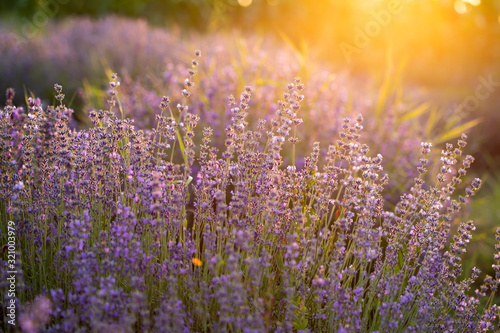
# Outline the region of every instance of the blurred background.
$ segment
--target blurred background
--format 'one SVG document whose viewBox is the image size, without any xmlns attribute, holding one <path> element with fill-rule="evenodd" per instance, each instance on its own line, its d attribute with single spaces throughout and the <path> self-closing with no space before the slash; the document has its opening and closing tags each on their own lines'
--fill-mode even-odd
<svg viewBox="0 0 500 333">
<path fill-rule="evenodd" d="M 89 103 L 97 105 L 105 99 L 105 88 L 111 68 L 122 76 L 124 95 L 128 93 L 130 106 L 139 110 L 139 93 L 157 106 L 164 86 L 159 81 L 183 85 L 168 76 L 183 71 L 176 66 L 189 62 L 185 55 L 198 47 L 216 57 L 221 48 L 238 55 L 218 63 L 208 57 L 206 76 L 220 75 L 235 81 L 240 89 L 243 84 L 266 85 L 267 80 L 283 83 L 298 75 L 317 89 L 305 97 L 313 95 L 313 102 L 337 103 L 339 114 L 361 100 L 359 108 L 372 108 L 377 116 L 390 112 L 394 126 L 417 119 L 401 137 L 417 141 L 427 139 L 442 145 L 445 140 L 455 138 L 464 130 L 470 135 L 471 148 L 467 151 L 477 157 L 472 171 L 485 182 L 477 200 L 468 208 L 478 223 L 476 241 L 468 253 L 467 269 L 478 263 L 483 270 L 490 271 L 495 229 L 500 225 L 500 128 L 500 0 L 161 0 L 12 0 L 0 2 L 0 90 L 14 86 L 20 102 L 30 93 L 53 102 L 53 83 L 58 82 L 65 87 L 68 103 L 75 108 L 76 123 L 85 124 L 85 109 Z M 367 135 L 379 136 L 374 142 L 384 149 L 383 141 L 404 142 L 396 136 L 387 139 L 386 123 L 376 120 Z M 408 157 L 404 148 L 397 155 L 388 147 L 383 154 L 402 159 Z M 291 58 L 282 58 L 271 49 L 286 48 Z M 205 90 L 218 83 L 200 78 Z M 336 75 L 319 78 L 317 74 L 325 69 Z M 250 70 L 237 70 L 254 66 L 260 70 L 260 77 Z M 335 100 L 323 100 L 322 93 L 335 94 Z M 399 118 L 393 114 L 398 109 L 406 110 Z M 215 64 L 232 64 L 233 71 Z M 319 107 L 309 116 L 318 118 Z M 211 112 L 198 107 L 209 117 Z M 264 57 L 259 51 L 271 54 Z M 346 88 L 350 97 L 344 97 Z"/>
<path fill-rule="evenodd" d="M 500 0 L 353 0 L 349 1 L 333 0 L 308 1 L 304 0 L 165 0 L 161 1 L 145 0 L 90 0 L 86 1 L 64 0 L 16 0 L 1 2 L 0 7 L 3 20 L 10 20 L 26 26 L 39 26 L 45 20 L 44 15 L 51 19 L 59 19 L 69 16 L 101 17 L 112 14 L 145 19 L 152 25 L 171 28 L 175 26 L 207 33 L 237 29 L 264 34 L 285 35 L 298 47 L 306 47 L 316 56 L 343 68 L 347 67 L 357 73 L 372 73 L 378 69 L 383 70 L 386 53 L 390 49 L 395 59 L 406 64 L 402 77 L 409 82 L 434 86 L 465 89 L 476 82 L 478 75 L 485 75 L 493 72 L 498 75 L 500 55 Z M 356 39 L 359 31 L 369 36 L 367 45 L 357 44 Z M 353 54 L 346 58 L 346 52 Z"/>
</svg>

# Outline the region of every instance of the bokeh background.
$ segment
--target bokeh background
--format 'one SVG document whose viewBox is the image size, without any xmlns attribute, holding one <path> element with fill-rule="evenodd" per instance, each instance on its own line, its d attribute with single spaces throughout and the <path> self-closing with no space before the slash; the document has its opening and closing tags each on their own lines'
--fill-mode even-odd
<svg viewBox="0 0 500 333">
<path fill-rule="evenodd" d="M 471 143 L 470 151 L 476 158 L 472 173 L 484 179 L 483 189 L 469 208 L 471 218 L 477 219 L 478 227 L 464 270 L 478 264 L 482 270 L 490 271 L 494 242 L 493 232 L 500 224 L 500 38 L 500 0 L 242 0 L 86 0 L 17 0 L 0 2 L 0 90 L 14 86 L 18 105 L 31 93 L 47 101 L 53 101 L 53 83 L 58 82 L 65 87 L 68 102 L 75 110 L 75 126 L 86 126 L 86 109 L 92 104 L 97 107 L 105 98 L 105 89 L 110 69 L 122 75 L 124 95 L 133 96 L 126 101 L 137 108 L 139 98 L 144 105 L 154 105 L 164 85 L 157 83 L 159 79 L 177 84 L 169 75 L 182 72 L 178 65 L 187 61 L 186 53 L 200 47 L 204 53 L 223 55 L 220 48 L 238 56 L 221 61 L 244 69 L 227 73 L 213 62 L 205 74 L 235 76 L 242 87 L 244 79 L 264 87 L 269 79 L 274 83 L 294 79 L 286 75 L 300 75 L 306 82 L 334 82 L 335 90 L 317 90 L 314 98 L 319 101 L 323 93 L 336 94 L 335 99 L 342 99 L 346 89 L 354 104 L 361 99 L 374 100 L 359 106 L 387 111 L 390 107 L 381 108 L 380 104 L 397 108 L 405 103 L 388 102 L 410 96 L 415 108 L 400 119 L 407 120 L 419 116 L 415 126 L 433 125 L 421 130 L 426 139 L 453 138 L 446 123 L 452 121 L 456 134 L 462 129 L 469 134 Z M 245 69 L 252 66 L 252 59 L 272 65 L 258 77 L 247 73 Z M 317 74 L 326 68 L 341 79 L 319 81 Z M 381 127 L 380 131 L 367 134 L 377 136 L 384 131 L 384 122 L 376 122 L 371 128 Z M 276 49 L 286 49 L 289 59 L 275 56 Z M 385 152 L 394 158 L 407 158 L 405 150 L 399 153 Z M 217 82 L 207 81 L 205 88 Z M 150 107 L 144 106 L 145 115 Z M 267 57 L 258 52 L 268 52 Z"/>
<path fill-rule="evenodd" d="M 15 0 L 1 3 L 2 21 L 9 20 L 18 24 L 40 26 L 44 19 L 42 11 L 51 19 L 59 19 L 71 16 L 101 17 L 112 14 L 136 18 L 145 18 L 152 25 L 171 28 L 175 26 L 207 33 L 239 29 L 247 32 L 288 36 L 294 44 L 308 48 L 316 56 L 343 68 L 347 67 L 358 73 L 373 73 L 378 69 L 383 69 L 387 50 L 391 50 L 395 59 L 407 64 L 402 76 L 408 81 L 432 86 L 446 85 L 450 88 L 466 88 L 476 80 L 478 75 L 494 72 L 498 75 L 498 65 L 500 58 L 500 0 L 354 0 L 350 1 L 330 0 L 307 1 L 303 0 L 167 0 L 161 1 L 145 0 L 92 0 L 86 1 L 64 0 Z M 395 10 L 389 16 L 364 51 L 347 60 L 340 48 L 340 43 L 348 43 L 355 46 L 354 40 L 357 28 L 364 30 L 381 13 L 389 11 L 393 6 Z"/>
</svg>

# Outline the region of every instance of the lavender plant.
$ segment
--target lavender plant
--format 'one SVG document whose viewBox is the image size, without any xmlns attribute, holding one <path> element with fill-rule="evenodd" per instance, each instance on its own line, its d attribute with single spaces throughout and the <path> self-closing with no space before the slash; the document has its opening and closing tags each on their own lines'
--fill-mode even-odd
<svg viewBox="0 0 500 333">
<path fill-rule="evenodd" d="M 44 89 L 46 81 L 63 83 L 66 90 L 72 92 L 64 102 L 76 109 L 70 128 L 92 125 L 87 116 L 81 110 L 90 111 L 96 106 L 106 102 L 108 77 L 101 75 L 105 70 L 111 75 L 111 68 L 121 73 L 120 96 L 115 110 L 120 109 L 127 118 L 133 118 L 137 127 L 143 129 L 156 127 L 157 106 L 166 90 L 173 106 L 182 103 L 186 72 L 184 55 L 195 46 L 208 50 L 199 61 L 201 65 L 190 97 L 189 112 L 200 116 L 200 127 L 211 127 L 213 131 L 212 144 L 220 149 L 224 149 L 226 119 L 232 116 L 224 101 L 228 95 L 238 96 L 247 84 L 254 88 L 253 97 L 249 102 L 252 110 L 245 119 L 253 129 L 260 119 L 270 121 L 272 116 L 280 107 L 276 100 L 289 79 L 299 74 L 305 85 L 300 94 L 308 97 L 302 101 L 302 131 L 316 135 L 305 135 L 295 145 L 295 157 L 291 149 L 283 151 L 284 164 L 294 164 L 301 170 L 308 151 L 315 141 L 319 142 L 324 155 L 333 138 L 339 135 L 344 117 L 354 118 L 359 112 L 366 117 L 364 143 L 385 157 L 381 165 L 391 174 L 390 183 L 385 189 L 386 205 L 393 207 L 399 199 L 399 194 L 411 186 L 412 179 L 417 176 L 416 165 L 420 141 L 425 140 L 444 145 L 444 139 L 458 138 L 462 132 L 478 122 L 464 123 L 463 119 L 444 118 L 450 126 L 444 127 L 440 119 L 445 112 L 433 109 L 431 104 L 423 102 L 431 98 L 413 89 L 401 94 L 402 86 L 397 80 L 398 73 L 388 73 L 378 93 L 380 85 L 319 62 L 304 51 L 294 49 L 292 43 L 268 36 L 248 35 L 230 36 L 220 33 L 205 35 L 176 30 L 166 30 L 148 25 L 146 21 L 111 17 L 96 20 L 76 18 L 46 24 L 46 29 L 27 41 L 16 40 L 15 28 L 2 28 L 0 35 L 0 73 L 3 79 L 0 83 L 0 90 L 14 85 L 19 91 L 25 87 L 41 98 L 45 105 L 54 98 L 51 89 Z M 195 146 L 201 146 L 201 135 L 193 138 Z M 430 169 L 432 174 L 440 166 L 435 163 Z M 18 94 L 18 105 L 22 100 L 22 94 Z"/>
<path fill-rule="evenodd" d="M 385 209 L 383 192 L 390 182 L 380 154 L 372 153 L 361 137 L 364 121 L 362 116 L 341 119 L 339 137 L 323 150 L 318 141 L 299 167 L 296 148 L 301 141 L 300 126 L 308 110 L 304 110 L 304 85 L 299 77 L 287 85 L 273 116 L 255 122 L 254 128 L 249 125 L 256 88 L 242 87 L 239 97 L 229 96 L 224 113 L 230 115 L 224 130 L 224 146 L 214 145 L 214 129 L 197 127 L 200 117 L 192 112 L 191 102 L 201 53 L 196 51 L 177 104 L 162 96 L 153 129 L 136 129 L 133 120 L 125 117 L 118 99 L 119 77 L 113 73 L 109 86 L 107 110 L 91 110 L 88 115 L 94 126 L 80 131 L 68 126 L 73 111 L 65 106 L 61 85 L 54 85 L 59 105 L 43 108 L 39 100 L 29 99 L 27 110 L 13 105 L 14 90 L 7 91 L 7 102 L 0 114 L 1 149 L 0 208 L 2 244 L 6 241 L 6 221 L 14 221 L 18 231 L 19 269 L 25 287 L 18 296 L 21 307 L 21 327 L 27 331 L 68 332 L 118 331 L 129 332 L 436 332 L 485 332 L 497 326 L 498 306 L 492 302 L 500 279 L 500 254 L 496 256 L 495 277 L 485 277 L 483 286 L 474 293 L 468 289 L 481 273 L 475 268 L 462 280 L 461 258 L 475 228 L 472 221 L 463 222 L 451 240 L 451 225 L 463 205 L 481 187 L 481 180 L 474 178 L 461 195 L 455 194 L 474 158 L 464 153 L 467 137 L 463 134 L 456 145 L 447 144 L 437 162 L 432 161 L 431 142 L 422 142 L 416 176 L 393 210 Z M 436 177 L 427 177 L 429 166 L 440 164 Z"/>
</svg>

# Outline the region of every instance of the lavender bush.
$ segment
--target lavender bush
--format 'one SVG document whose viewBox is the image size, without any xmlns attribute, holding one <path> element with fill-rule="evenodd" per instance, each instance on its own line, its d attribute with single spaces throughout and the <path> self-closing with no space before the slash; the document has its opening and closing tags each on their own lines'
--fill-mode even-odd
<svg viewBox="0 0 500 333">
<path fill-rule="evenodd" d="M 257 126 L 259 119 L 270 120 L 277 110 L 282 87 L 293 77 L 300 74 L 306 87 L 299 93 L 308 97 L 302 101 L 302 130 L 306 133 L 296 145 L 296 155 L 293 163 L 291 150 L 282 151 L 284 163 L 294 164 L 301 170 L 308 151 L 315 141 L 320 142 L 321 154 L 326 154 L 329 145 L 342 129 L 342 118 L 356 116 L 359 112 L 366 117 L 364 143 L 385 157 L 381 165 L 392 175 L 384 194 L 387 205 L 395 206 L 400 193 L 411 186 L 412 179 L 418 175 L 416 171 L 420 141 L 430 141 L 443 147 L 446 140 L 458 138 L 467 127 L 465 120 L 455 115 L 445 117 L 449 127 L 443 126 L 443 112 L 427 102 L 429 96 L 411 88 L 402 95 L 397 71 L 388 73 L 383 85 L 358 77 L 315 60 L 312 53 L 268 36 L 246 35 L 231 36 L 222 33 L 203 35 L 174 29 L 169 31 L 148 25 L 145 20 L 133 20 L 115 17 L 108 17 L 98 20 L 76 18 L 50 24 L 35 37 L 25 42 L 17 40 L 14 28 L 0 30 L 0 73 L 3 79 L 0 83 L 0 90 L 14 85 L 20 91 L 24 87 L 38 94 L 44 104 L 53 99 L 53 94 L 46 82 L 60 82 L 70 93 L 64 101 L 71 107 L 80 102 L 84 106 L 75 108 L 74 118 L 80 122 L 70 127 L 91 125 L 87 115 L 82 113 L 81 109 L 88 111 L 107 100 L 107 85 L 109 77 L 103 78 L 103 72 L 112 68 L 121 74 L 119 105 L 125 116 L 135 120 L 135 124 L 139 129 L 156 128 L 157 106 L 167 90 L 174 106 L 183 101 L 182 91 L 186 74 L 186 54 L 196 46 L 205 49 L 197 75 L 197 85 L 193 87 L 189 110 L 200 117 L 199 126 L 213 128 L 213 145 L 220 149 L 224 149 L 226 119 L 231 118 L 230 109 L 225 106 L 225 98 L 230 95 L 237 96 L 246 84 L 254 88 L 253 98 L 248 102 L 253 111 L 245 119 L 253 129 Z M 201 135 L 193 138 L 196 146 L 201 145 Z M 439 166 L 435 164 L 429 170 L 434 174 Z M 18 105 L 24 94 L 18 94 Z"/>
<path fill-rule="evenodd" d="M 462 222 L 453 237 L 449 231 L 462 206 L 482 186 L 479 179 L 472 180 L 461 195 L 455 194 L 474 158 L 463 153 L 467 137 L 463 134 L 455 146 L 449 143 L 434 162 L 431 142 L 421 142 L 416 176 L 393 210 L 386 210 L 382 193 L 389 182 L 381 154 L 372 153 L 362 138 L 364 117 L 339 119 L 340 134 L 327 148 L 316 141 L 301 165 L 296 164 L 301 137 L 300 126 L 309 110 L 303 108 L 305 86 L 298 77 L 288 85 L 273 115 L 249 125 L 256 88 L 242 87 L 238 98 L 230 96 L 227 100 L 223 147 L 213 144 L 214 129 L 207 127 L 199 130 L 200 117 L 192 112 L 191 102 L 201 53 L 197 51 L 177 104 L 162 96 L 153 129 L 137 129 L 117 102 L 118 76 L 111 75 L 107 110 L 91 110 L 88 115 L 93 126 L 80 131 L 68 126 L 73 111 L 65 106 L 62 86 L 54 85 L 58 105 L 43 108 L 39 100 L 30 97 L 26 110 L 13 105 L 14 90 L 7 90 L 7 102 L 0 115 L 1 150 L 0 205 L 2 244 L 6 243 L 7 221 L 14 221 L 19 241 L 17 266 L 19 284 L 20 324 L 24 331 L 73 332 L 268 332 L 484 332 L 495 329 L 499 308 L 492 302 L 500 279 L 500 253 L 496 255 L 495 277 L 486 276 L 481 288 L 472 293 L 469 286 L 481 276 L 475 268 L 462 279 L 461 258 L 475 228 L 472 221 Z M 439 164 L 437 175 L 428 178 L 428 167 Z M 5 258 L 1 258 L 2 274 L 7 271 Z"/>
</svg>

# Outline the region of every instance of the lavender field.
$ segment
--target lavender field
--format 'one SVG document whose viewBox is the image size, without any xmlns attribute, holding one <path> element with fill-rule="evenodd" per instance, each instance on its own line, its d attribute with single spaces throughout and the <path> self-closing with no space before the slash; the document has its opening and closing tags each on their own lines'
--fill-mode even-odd
<svg viewBox="0 0 500 333">
<path fill-rule="evenodd" d="M 167 28 L 151 24 L 148 20 L 107 15 L 97 18 L 76 16 L 50 20 L 29 38 L 9 15 L 0 25 L 0 87 L 5 93 L 0 100 L 0 274 L 1 332 L 495 332 L 500 330 L 500 212 L 500 181 L 494 141 L 487 141 L 499 126 L 492 111 L 497 100 L 495 76 L 480 77 L 490 95 L 483 99 L 468 93 L 447 96 L 444 89 L 429 90 L 422 85 L 405 82 L 401 64 L 387 60 L 382 71 L 364 75 L 312 55 L 320 50 L 299 46 L 284 33 L 280 35 L 224 30 L 205 33 L 176 26 Z M 467 102 L 473 97 L 482 102 L 473 110 Z"/>
</svg>

